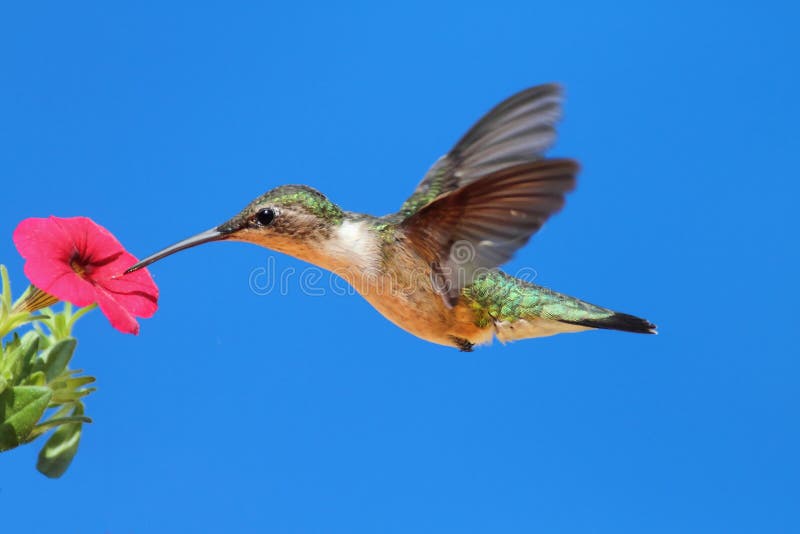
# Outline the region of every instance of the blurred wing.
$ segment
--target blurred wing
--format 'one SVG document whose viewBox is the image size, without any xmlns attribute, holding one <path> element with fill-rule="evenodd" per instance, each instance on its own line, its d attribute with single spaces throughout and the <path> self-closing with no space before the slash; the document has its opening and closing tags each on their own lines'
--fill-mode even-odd
<svg viewBox="0 0 800 534">
<path fill-rule="evenodd" d="M 554 159 L 527 163 L 498 171 L 435 199 L 402 222 L 400 226 L 406 239 L 431 266 L 433 285 L 450 307 L 458 300 L 462 288 L 470 284 L 479 270 L 495 268 L 510 259 L 516 250 L 525 244 L 550 216 L 563 206 L 565 193 L 574 187 L 578 164 L 570 159 Z"/>
<path fill-rule="evenodd" d="M 472 127 L 451 150 L 448 154 L 440 158 L 429 170 L 412 195 L 401 207 L 400 215 L 408 217 L 440 195 L 464 186 L 497 170 L 542 159 L 544 153 L 555 141 L 554 125 L 560 117 L 561 89 L 555 83 L 530 88 L 518 93 L 497 105 Z"/>
</svg>

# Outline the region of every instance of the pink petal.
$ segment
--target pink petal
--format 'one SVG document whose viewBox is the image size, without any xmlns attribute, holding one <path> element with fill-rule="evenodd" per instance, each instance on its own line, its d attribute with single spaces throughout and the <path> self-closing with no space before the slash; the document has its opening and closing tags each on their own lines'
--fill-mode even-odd
<svg viewBox="0 0 800 534">
<path fill-rule="evenodd" d="M 145 268 L 123 276 L 125 270 L 137 262 L 136 257 L 124 251 L 115 260 L 95 269 L 92 275 L 93 281 L 113 295 L 114 299 L 126 308 L 128 312 L 140 317 L 150 317 L 157 311 L 158 289 L 148 271 Z"/>
<path fill-rule="evenodd" d="M 96 295 L 99 306 L 104 315 L 106 316 L 113 327 L 124 333 L 128 333 L 136 335 L 139 333 L 139 326 L 134 316 L 129 313 L 124 306 L 115 300 L 114 295 L 108 292 L 101 287 L 97 287 Z"/>
<path fill-rule="evenodd" d="M 33 284 L 43 291 L 52 295 L 61 300 L 70 302 L 78 306 L 85 306 L 95 302 L 95 291 L 93 285 L 72 271 L 67 263 L 56 260 L 42 258 L 27 260 L 24 266 L 25 275 L 30 279 Z"/>
<path fill-rule="evenodd" d="M 13 233 L 13 240 L 16 247 L 23 258 L 28 259 L 40 258 L 61 259 L 67 262 L 72 252 L 72 245 L 69 237 L 60 226 L 51 219 L 39 218 L 29 218 L 20 222 Z"/>
<path fill-rule="evenodd" d="M 76 251 L 85 263 L 89 264 L 125 250 L 122 245 L 108 230 L 86 217 L 59 218 L 51 217 L 54 222 L 68 235 Z"/>
</svg>

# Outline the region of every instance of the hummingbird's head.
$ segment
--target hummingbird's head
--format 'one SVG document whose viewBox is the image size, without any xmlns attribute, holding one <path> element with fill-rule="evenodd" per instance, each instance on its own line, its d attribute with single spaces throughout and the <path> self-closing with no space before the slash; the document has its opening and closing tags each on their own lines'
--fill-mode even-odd
<svg viewBox="0 0 800 534">
<path fill-rule="evenodd" d="M 231 240 L 252 243 L 310 261 L 318 254 L 324 241 L 328 239 L 333 231 L 344 219 L 344 212 L 317 190 L 303 185 L 284 185 L 271 190 L 252 201 L 240 213 L 221 225 L 174 244 L 142 260 L 125 272 L 132 272 L 174 253 L 201 244 L 213 241 Z"/>
</svg>

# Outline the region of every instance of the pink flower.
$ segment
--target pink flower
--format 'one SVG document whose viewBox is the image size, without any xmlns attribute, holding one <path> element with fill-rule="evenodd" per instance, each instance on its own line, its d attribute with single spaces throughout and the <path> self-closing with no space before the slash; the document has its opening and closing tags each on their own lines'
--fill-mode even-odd
<svg viewBox="0 0 800 534">
<path fill-rule="evenodd" d="M 135 257 L 126 251 L 115 237 L 107 230 L 86 217 L 60 218 L 52 216 L 48 218 L 29 218 L 21 222 L 14 231 L 13 240 L 19 252 L 26 261 L 23 270 L 34 286 L 48 294 L 78 306 L 86 306 L 96 302 L 115 328 L 126 333 L 138 334 L 139 326 L 135 317 L 151 317 L 157 309 L 158 289 L 148 272 L 143 269 L 122 277 L 122 273 L 137 261 Z"/>
</svg>

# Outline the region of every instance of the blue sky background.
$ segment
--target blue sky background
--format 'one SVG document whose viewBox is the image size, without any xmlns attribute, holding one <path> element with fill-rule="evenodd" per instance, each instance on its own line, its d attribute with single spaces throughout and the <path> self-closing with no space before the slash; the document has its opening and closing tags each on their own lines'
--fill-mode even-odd
<svg viewBox="0 0 800 534">
<path fill-rule="evenodd" d="M 76 328 L 80 344 L 73 363 L 98 377 L 100 390 L 87 400 L 91 424 L 69 473 L 55 482 L 35 472 L 36 444 L 0 456 L 0 511 L 3 531 L 40 531 L 105 532 L 254 531 L 295 533 L 800 532 L 800 447 L 797 328 L 798 69 L 797 9 L 788 2 L 505 2 L 338 6 L 308 3 L 100 3 L 28 2 L 0 8 L 0 170 L 4 199 L 0 222 L 0 261 L 9 267 L 18 292 L 26 285 L 10 233 L 28 216 L 91 216 L 140 257 L 225 220 L 255 196 L 281 183 L 309 183 L 348 209 L 382 214 L 397 209 L 433 161 L 494 103 L 529 85 L 556 80 L 567 87 L 566 115 L 553 154 L 578 158 L 584 169 L 568 204 L 510 264 L 510 271 L 532 266 L 544 285 L 656 321 L 660 336 L 596 332 L 493 346 L 468 354 L 426 343 L 396 328 L 356 296 L 308 296 L 294 283 L 286 295 L 254 293 L 248 276 L 274 256 L 276 268 L 304 269 L 303 263 L 244 244 L 213 244 L 174 256 L 151 269 L 162 291 L 160 310 L 137 337 L 120 335 L 95 311 Z"/>
</svg>

